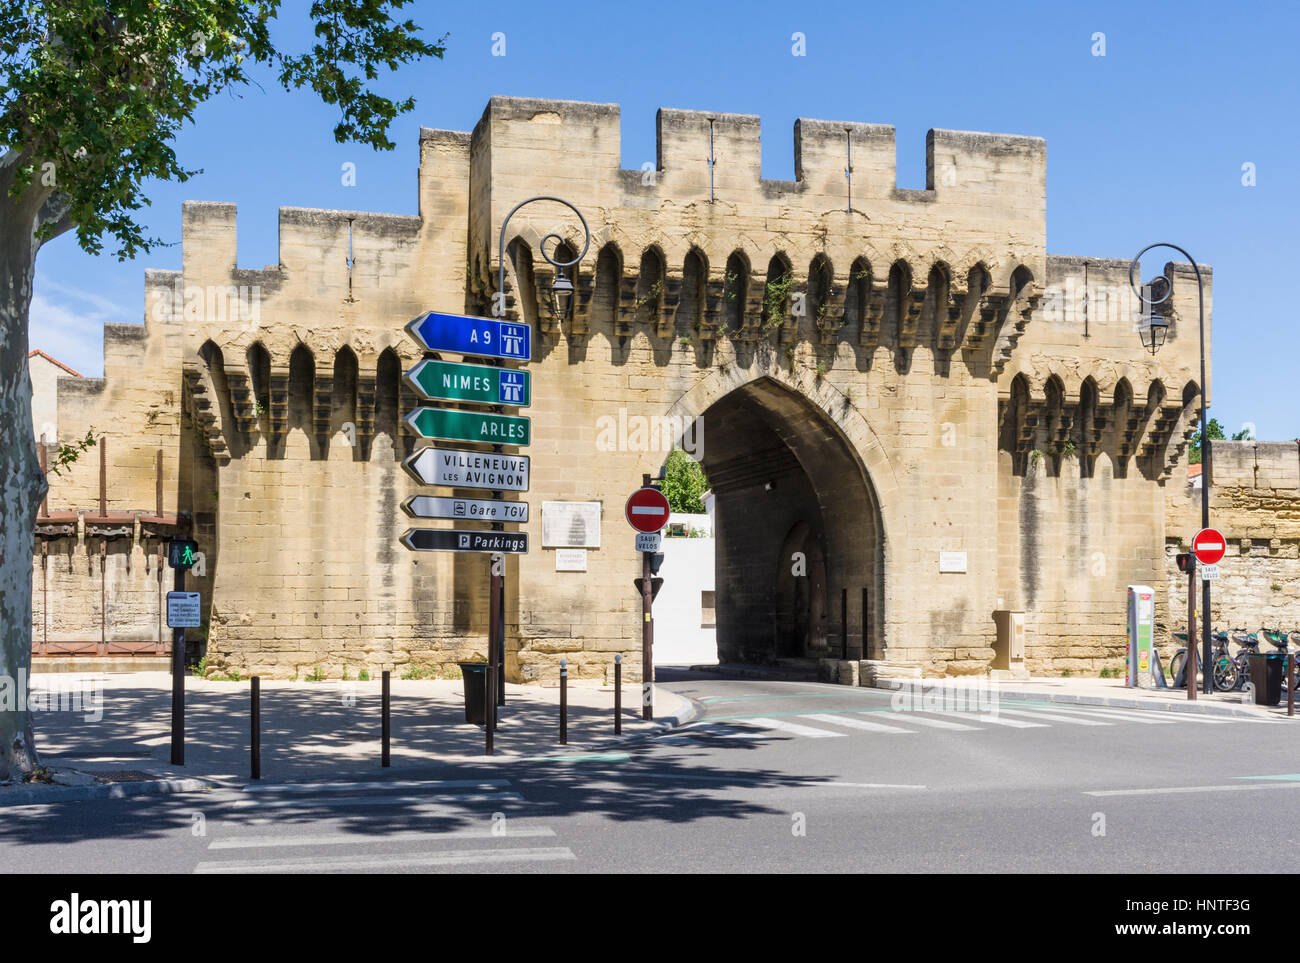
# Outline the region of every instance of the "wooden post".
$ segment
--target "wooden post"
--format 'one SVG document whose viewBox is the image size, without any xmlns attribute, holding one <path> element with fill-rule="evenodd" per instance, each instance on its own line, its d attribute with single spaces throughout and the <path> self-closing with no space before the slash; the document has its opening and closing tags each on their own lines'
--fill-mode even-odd
<svg viewBox="0 0 1300 963">
<path fill-rule="evenodd" d="M 42 589 L 43 611 L 43 628 L 41 650 L 42 655 L 48 654 L 48 539 L 42 539 Z"/>
<path fill-rule="evenodd" d="M 107 538 L 101 538 L 100 547 L 101 600 L 101 642 L 99 648 L 99 655 L 104 658 L 107 654 L 106 627 L 106 556 Z"/>
<path fill-rule="evenodd" d="M 42 474 L 48 476 L 48 454 L 46 437 L 43 432 L 40 439 L 39 454 L 39 461 Z M 42 500 L 40 511 L 40 516 L 48 516 L 48 489 L 46 495 Z"/>
<path fill-rule="evenodd" d="M 99 443 L 100 466 L 99 467 L 99 515 L 102 520 L 106 515 L 106 438 L 101 436 Z"/>
</svg>

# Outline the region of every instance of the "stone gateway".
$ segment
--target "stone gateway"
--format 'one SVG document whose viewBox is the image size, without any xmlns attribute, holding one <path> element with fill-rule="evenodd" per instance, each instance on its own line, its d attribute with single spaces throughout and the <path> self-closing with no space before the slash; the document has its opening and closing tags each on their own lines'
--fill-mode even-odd
<svg viewBox="0 0 1300 963">
<path fill-rule="evenodd" d="M 109 539 L 83 511 L 98 500 L 98 459 L 87 457 L 54 483 L 36 560 L 35 638 L 43 656 L 61 639 L 99 638 L 102 596 L 106 643 L 158 639 L 163 572 L 156 552 L 169 527 L 153 523 L 158 452 L 165 514 L 189 519 L 206 565 L 187 587 L 201 592 L 209 665 L 276 678 L 453 663 L 484 654 L 488 620 L 487 555 L 410 552 L 398 541 L 410 523 L 400 506 L 413 493 L 484 497 L 477 489 L 422 489 L 401 467 L 420 443 L 401 423 L 420 402 L 402 375 L 423 356 L 403 327 L 429 311 L 489 317 L 496 292 L 498 231 L 507 212 L 531 195 L 559 195 L 582 211 L 593 233 L 568 319 L 551 313 L 552 268 L 538 250 L 546 234 L 560 234 L 559 261 L 574 258 L 585 240 L 574 216 L 559 204 L 532 203 L 511 219 L 506 251 L 506 317 L 529 327 L 531 447 L 452 460 L 446 467 L 516 490 L 524 453 L 532 459 L 528 484 L 530 553 L 505 560 L 507 671 L 513 681 L 555 678 L 562 657 L 575 677 L 606 678 L 620 653 L 633 679 L 640 660 L 639 600 L 628 587 L 641 568 L 630 536 L 603 539 L 583 573 L 561 572 L 542 538 L 542 502 L 600 502 L 603 523 L 617 525 L 625 496 L 682 444 L 701 459 L 716 498 L 716 626 L 722 660 L 839 656 L 841 646 L 882 673 L 985 673 L 993 660 L 997 611 L 1023 612 L 1029 668 L 1096 668 L 1123 658 L 1125 585 L 1165 583 L 1170 478 L 1181 488 L 1197 400 L 1196 286 L 1190 264 L 1155 264 L 1172 283 L 1169 343 L 1155 358 L 1142 349 L 1126 260 L 1049 255 L 1045 248 L 1046 143 L 1036 138 L 932 129 L 926 139 L 926 189 L 898 189 L 892 126 L 800 119 L 793 128 L 795 180 L 763 179 L 757 116 L 660 109 L 655 170 L 622 170 L 618 106 L 493 97 L 473 132 L 421 130 L 416 216 L 281 208 L 278 263 L 259 270 L 239 266 L 233 205 L 186 203 L 181 271 L 146 271 L 144 325 L 107 325 L 104 378 L 59 381 L 58 436 L 104 435 L 108 453 L 107 514 L 127 519 Z"/>
</svg>

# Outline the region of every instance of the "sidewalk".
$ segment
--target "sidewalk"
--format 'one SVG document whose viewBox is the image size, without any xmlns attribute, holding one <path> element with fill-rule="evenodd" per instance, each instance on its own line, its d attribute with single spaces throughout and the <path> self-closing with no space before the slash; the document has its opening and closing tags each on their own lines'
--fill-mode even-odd
<svg viewBox="0 0 1300 963">
<path fill-rule="evenodd" d="M 165 780 L 203 779 L 216 784 L 241 784 L 250 780 L 250 684 L 186 678 L 185 766 L 170 765 L 171 676 L 164 672 L 123 674 L 66 673 L 33 675 L 31 691 L 80 692 L 89 700 L 82 708 L 34 712 L 38 751 L 45 766 L 91 773 Z M 453 762 L 504 763 L 542 756 L 563 758 L 617 750 L 622 743 L 687 722 L 697 710 L 693 702 L 656 686 L 654 722 L 641 720 L 639 683 L 623 686 L 622 736 L 614 736 L 613 687 L 571 682 L 568 688 L 568 745 L 559 745 L 559 686 L 507 685 L 492 757 L 484 757 L 484 729 L 466 723 L 461 680 L 391 680 L 391 761 L 393 769 Z M 381 681 L 292 682 L 263 679 L 261 685 L 262 779 L 268 781 L 315 779 L 381 768 Z"/>
<path fill-rule="evenodd" d="M 1029 701 L 1144 709 L 1158 711 L 1189 712 L 1255 718 L 1287 718 L 1285 692 L 1281 704 L 1275 707 L 1257 706 L 1240 692 L 1206 694 L 1198 691 L 1196 700 L 1189 700 L 1185 689 L 1166 689 L 1128 688 L 1122 679 L 1038 677 L 1022 680 L 992 680 L 978 676 L 935 679 L 883 680 L 876 687 L 889 690 L 900 684 L 912 686 L 921 685 L 924 692 L 982 685 L 998 699 L 1008 701 Z"/>
</svg>

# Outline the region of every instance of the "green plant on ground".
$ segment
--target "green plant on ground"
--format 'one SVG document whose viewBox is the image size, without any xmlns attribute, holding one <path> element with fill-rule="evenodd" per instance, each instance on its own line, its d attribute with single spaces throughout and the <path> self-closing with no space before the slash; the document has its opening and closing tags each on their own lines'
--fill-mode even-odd
<svg viewBox="0 0 1300 963">
<path fill-rule="evenodd" d="M 692 343 L 692 339 L 688 336 L 682 336 L 679 340 L 679 344 L 684 348 L 688 348 Z"/>
<path fill-rule="evenodd" d="M 435 679 L 439 677 L 439 667 L 423 663 L 415 663 L 413 662 L 408 664 L 401 674 L 401 678 L 405 680 L 412 680 Z"/>
<path fill-rule="evenodd" d="M 351 677 L 348 665 L 345 663 L 342 670 L 342 681 L 350 681 Z"/>
<path fill-rule="evenodd" d="M 828 370 L 825 362 L 819 362 L 815 367 L 815 371 L 816 377 L 820 379 L 825 377 Z"/>
<path fill-rule="evenodd" d="M 192 668 L 192 672 L 196 677 L 203 678 L 207 676 L 208 672 L 208 655 L 205 653 Z"/>
<path fill-rule="evenodd" d="M 362 668 L 358 674 L 358 681 L 365 682 L 370 681 L 370 674 L 367 668 Z"/>
<path fill-rule="evenodd" d="M 1107 665 L 1100 670 L 1099 675 L 1100 678 L 1107 679 L 1112 678 L 1118 672 Z"/>
<path fill-rule="evenodd" d="M 325 680 L 325 674 L 320 664 L 313 667 L 312 672 L 306 677 L 306 681 L 313 682 L 321 682 Z"/>
<path fill-rule="evenodd" d="M 1068 678 L 1072 676 L 1072 672 L 1069 668 L 1065 668 L 1061 670 L 1061 677 Z"/>
</svg>

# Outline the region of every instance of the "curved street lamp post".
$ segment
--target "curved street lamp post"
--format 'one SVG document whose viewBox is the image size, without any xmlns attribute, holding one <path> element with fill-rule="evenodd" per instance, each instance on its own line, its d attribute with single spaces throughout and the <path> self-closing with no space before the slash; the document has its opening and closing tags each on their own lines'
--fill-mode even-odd
<svg viewBox="0 0 1300 963">
<path fill-rule="evenodd" d="M 552 231 L 541 239 L 540 247 L 542 255 L 557 271 L 551 290 L 553 312 L 557 321 L 562 324 L 572 305 L 575 290 L 572 281 L 565 276 L 564 269 L 574 267 L 582 260 L 590 246 L 591 234 L 584 217 L 572 203 L 554 196 L 535 196 L 520 202 L 506 215 L 499 233 L 499 266 L 498 283 L 492 311 L 495 317 L 504 319 L 506 308 L 505 279 L 505 241 L 508 224 L 516 212 L 527 204 L 538 201 L 551 201 L 568 207 L 578 218 L 584 230 L 585 242 L 582 251 L 571 261 L 558 261 L 547 253 L 545 245 L 549 241 L 556 241 L 556 253 L 565 239 Z M 490 559 L 489 652 L 493 653 L 488 660 L 496 663 L 496 704 L 504 705 L 505 672 L 504 593 L 504 554 L 491 554 Z M 496 500 L 505 497 L 502 491 L 493 491 L 490 496 Z M 504 530 L 503 523 L 493 522 L 492 530 Z M 501 453 L 502 445 L 493 445 L 493 452 Z M 493 406 L 493 412 L 502 412 L 502 406 Z M 492 362 L 496 367 L 504 364 L 498 359 Z"/>
<path fill-rule="evenodd" d="M 1192 265 L 1198 284 L 1199 338 L 1200 352 L 1199 411 L 1199 433 L 1202 462 L 1201 487 L 1201 528 L 1209 528 L 1209 466 L 1210 445 L 1207 433 L 1205 325 L 1203 277 L 1196 260 L 1180 246 L 1166 242 L 1157 242 L 1144 247 L 1132 260 L 1130 266 L 1130 285 L 1143 305 L 1152 309 L 1140 324 L 1140 335 L 1144 346 L 1154 355 L 1165 342 L 1169 326 L 1167 318 L 1153 309 L 1168 301 L 1172 295 L 1172 283 L 1162 275 L 1140 288 L 1136 278 L 1141 256 L 1153 248 L 1164 247 L 1177 251 Z M 1211 581 L 1202 580 L 1202 658 L 1203 690 L 1207 695 L 1212 691 L 1211 613 Z M 1195 683 L 1194 666 L 1190 666 L 1189 697 L 1194 697 Z M 1194 621 L 1189 614 L 1189 648 L 1194 648 Z"/>
</svg>

